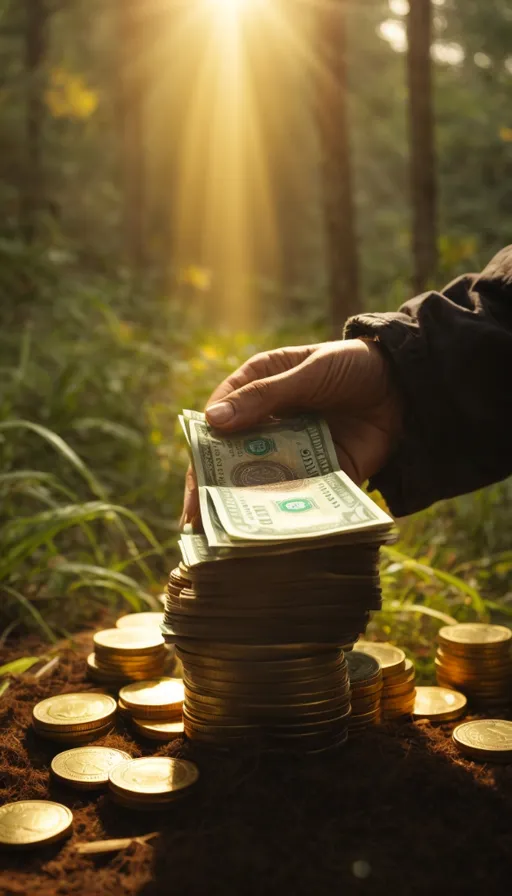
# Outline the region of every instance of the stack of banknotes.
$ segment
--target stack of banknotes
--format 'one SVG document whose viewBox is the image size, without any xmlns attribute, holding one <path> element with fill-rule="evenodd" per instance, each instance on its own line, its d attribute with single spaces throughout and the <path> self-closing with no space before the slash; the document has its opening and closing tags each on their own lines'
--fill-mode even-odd
<svg viewBox="0 0 512 896">
<path fill-rule="evenodd" d="M 163 628 L 164 638 L 174 643 L 183 665 L 185 689 L 184 714 L 185 732 L 193 739 L 221 747 L 256 741 L 270 749 L 295 748 L 312 752 L 337 746 L 346 740 L 350 710 L 350 683 L 344 654 L 365 630 L 370 611 L 380 609 L 379 547 L 394 538 L 393 520 L 340 470 L 328 425 L 318 417 L 304 416 L 268 423 L 260 430 L 225 435 L 211 428 L 199 412 L 184 411 L 181 419 L 197 478 L 203 532 L 183 533 L 179 542 L 183 561 L 170 575 Z"/>
</svg>

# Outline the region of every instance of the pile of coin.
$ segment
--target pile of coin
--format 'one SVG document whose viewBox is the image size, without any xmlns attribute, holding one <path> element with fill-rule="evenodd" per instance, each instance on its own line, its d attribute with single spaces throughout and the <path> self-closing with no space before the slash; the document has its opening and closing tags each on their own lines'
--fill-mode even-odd
<svg viewBox="0 0 512 896">
<path fill-rule="evenodd" d="M 439 645 L 435 661 L 438 684 L 448 688 L 454 688 L 464 693 L 476 708 L 488 709 L 505 707 L 512 702 L 512 659 L 510 649 L 512 641 L 512 631 L 504 626 L 479 623 L 464 623 L 445 626 L 439 630 L 438 637 Z"/>
<path fill-rule="evenodd" d="M 108 784 L 108 776 L 114 766 L 131 758 L 126 752 L 112 748 L 94 745 L 74 748 L 57 754 L 53 759 L 51 765 L 51 771 L 56 780 L 78 790 L 92 790 L 104 787 Z"/>
<path fill-rule="evenodd" d="M 209 643 L 187 640 L 186 645 L 180 640 L 178 651 L 184 670 L 185 700 L 183 713 L 185 732 L 190 738 L 205 744 L 229 746 L 246 742 L 277 749 L 289 747 L 314 751 L 328 748 L 346 741 L 350 704 L 348 673 L 343 650 L 335 648 L 317 648 L 315 653 L 313 645 L 242 645 L 223 643 Z"/>
<path fill-rule="evenodd" d="M 512 722 L 499 719 L 486 719 L 462 723 L 455 728 L 452 735 L 453 741 L 462 754 L 470 758 L 481 760 L 485 762 L 506 763 L 512 763 Z"/>
<path fill-rule="evenodd" d="M 356 646 L 357 650 L 368 654 L 379 661 L 382 669 L 383 681 L 383 687 L 381 695 L 381 717 L 383 721 L 395 719 L 412 713 L 415 700 L 415 669 L 412 661 L 406 658 L 404 651 L 387 642 L 380 642 L 358 641 Z"/>
<path fill-rule="evenodd" d="M 116 702 L 111 696 L 99 693 L 84 692 L 59 695 L 42 700 L 34 706 L 32 716 L 33 728 L 43 737 L 58 742 L 76 744 L 85 743 L 103 736 L 112 730 L 117 706 Z"/>
<path fill-rule="evenodd" d="M 370 726 L 378 724 L 380 720 L 380 705 L 383 686 L 382 669 L 379 661 L 372 656 L 361 651 L 352 650 L 346 654 L 351 692 L 351 704 L 352 712 L 349 725 L 350 735 L 360 733 Z"/>
<path fill-rule="evenodd" d="M 292 749 L 315 752 L 339 746 L 347 740 L 350 711 L 350 690 L 344 650 L 351 648 L 366 626 L 371 610 L 380 609 L 379 547 L 393 538 L 393 520 L 341 471 L 327 423 L 309 414 L 267 423 L 262 431 L 227 434 L 212 430 L 201 413 L 185 410 L 179 420 L 187 438 L 199 488 L 201 520 L 205 535 L 183 533 L 179 543 L 183 562 L 170 574 L 163 632 L 181 660 L 185 687 L 184 730 L 191 739 L 220 747 L 249 742 L 271 750 Z"/>
<path fill-rule="evenodd" d="M 335 549 L 313 548 L 266 557 L 264 564 L 236 558 L 186 568 L 183 563 L 170 574 L 163 636 L 176 642 L 176 654 L 182 664 L 185 689 L 184 716 L 185 733 L 195 741 L 222 746 L 254 741 L 268 749 L 293 748 L 313 752 L 336 747 L 346 741 L 350 711 L 349 680 L 344 648 L 350 649 L 367 622 L 369 610 L 381 606 L 377 566 L 378 545 L 354 545 Z"/>
<path fill-rule="evenodd" d="M 72 831 L 73 816 L 70 810 L 62 804 L 46 800 L 23 800 L 15 802 L 8 803 L 0 807 L 0 844 L 10 848 L 26 848 L 38 845 L 47 845 L 63 838 Z"/>
<path fill-rule="evenodd" d="M 457 719 L 464 713 L 467 703 L 466 696 L 454 690 L 441 687 L 422 686 L 416 688 L 413 716 L 416 719 L 426 719 L 433 722 L 443 722 Z"/>
<path fill-rule="evenodd" d="M 88 676 L 94 681 L 108 686 L 117 687 L 126 682 L 146 679 L 160 676 L 164 674 L 167 657 L 167 652 L 164 640 L 157 626 L 150 626 L 110 628 L 94 634 L 94 653 L 89 655 L 87 659 Z"/>
<path fill-rule="evenodd" d="M 182 680 L 177 678 L 163 677 L 144 681 L 131 683 L 120 689 L 118 707 L 123 716 L 130 718 L 137 732 L 151 739 L 160 740 L 169 740 L 174 738 L 184 731 L 182 713 L 184 694 L 184 685 Z"/>
<path fill-rule="evenodd" d="M 132 809 L 162 809 L 189 793 L 199 778 L 199 772 L 195 764 L 188 761 L 163 757 L 142 757 L 117 764 L 109 773 L 109 793 L 113 800 L 122 806 Z"/>
</svg>

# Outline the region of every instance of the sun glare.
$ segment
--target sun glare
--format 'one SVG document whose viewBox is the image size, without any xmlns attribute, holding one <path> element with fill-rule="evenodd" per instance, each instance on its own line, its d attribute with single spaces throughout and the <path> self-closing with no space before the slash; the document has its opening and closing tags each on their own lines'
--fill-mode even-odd
<svg viewBox="0 0 512 896">
<path fill-rule="evenodd" d="M 245 6 L 254 1 L 255 0 L 208 0 L 213 5 L 222 8 L 226 11 L 233 11 Z"/>
</svg>

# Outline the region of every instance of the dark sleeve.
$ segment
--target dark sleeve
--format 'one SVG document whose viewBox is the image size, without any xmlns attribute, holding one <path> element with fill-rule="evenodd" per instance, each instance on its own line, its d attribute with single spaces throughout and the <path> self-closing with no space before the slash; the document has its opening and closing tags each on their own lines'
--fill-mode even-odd
<svg viewBox="0 0 512 896">
<path fill-rule="evenodd" d="M 439 500 L 472 491 L 505 478 L 512 472 L 512 423 L 510 419 L 512 379 L 512 245 L 497 254 L 481 274 L 465 275 L 451 283 L 441 292 L 428 292 L 407 302 L 398 312 L 359 315 L 348 320 L 345 330 L 345 338 L 377 338 L 390 360 L 404 399 L 405 414 L 403 438 L 389 462 L 370 482 L 370 487 L 380 490 L 393 513 L 402 516 L 418 511 Z"/>
</svg>

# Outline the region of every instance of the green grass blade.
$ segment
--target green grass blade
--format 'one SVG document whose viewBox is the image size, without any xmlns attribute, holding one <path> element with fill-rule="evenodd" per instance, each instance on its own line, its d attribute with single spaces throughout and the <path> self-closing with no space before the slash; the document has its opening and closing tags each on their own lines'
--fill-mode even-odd
<svg viewBox="0 0 512 896">
<path fill-rule="evenodd" d="M 486 616 L 486 607 L 485 602 L 476 589 L 471 586 L 461 578 L 439 569 L 435 567 L 424 564 L 406 555 L 394 548 L 388 546 L 382 549 L 383 555 L 388 557 L 392 561 L 398 562 L 405 568 L 415 573 L 424 579 L 429 578 L 435 578 L 449 585 L 470 598 L 475 612 L 480 616 Z"/>
<path fill-rule="evenodd" d="M 51 628 L 48 625 L 41 614 L 25 596 L 15 589 L 5 583 L 2 587 L 2 590 L 13 597 L 33 618 L 47 639 L 52 643 L 56 643 L 57 639 Z"/>
<path fill-rule="evenodd" d="M 32 667 L 34 665 L 40 661 L 41 657 L 21 657 L 0 667 L 0 676 L 9 675 L 17 675 L 22 674 Z"/>
<path fill-rule="evenodd" d="M 397 601 L 391 601 L 384 604 L 383 609 L 385 610 L 389 610 L 393 612 L 401 612 L 401 611 L 426 615 L 439 620 L 445 625 L 457 624 L 457 620 L 453 617 L 440 611 L 434 609 L 423 605 L 408 603 L 403 604 Z"/>
<path fill-rule="evenodd" d="M 100 483 L 77 454 L 61 437 L 51 430 L 39 424 L 30 421 L 18 419 L 19 420 L 8 420 L 0 423 L 0 432 L 12 429 L 24 429 L 33 432 L 41 437 L 57 451 L 65 460 L 71 464 L 87 483 L 93 494 L 102 500 L 106 500 L 106 493 Z"/>
</svg>

